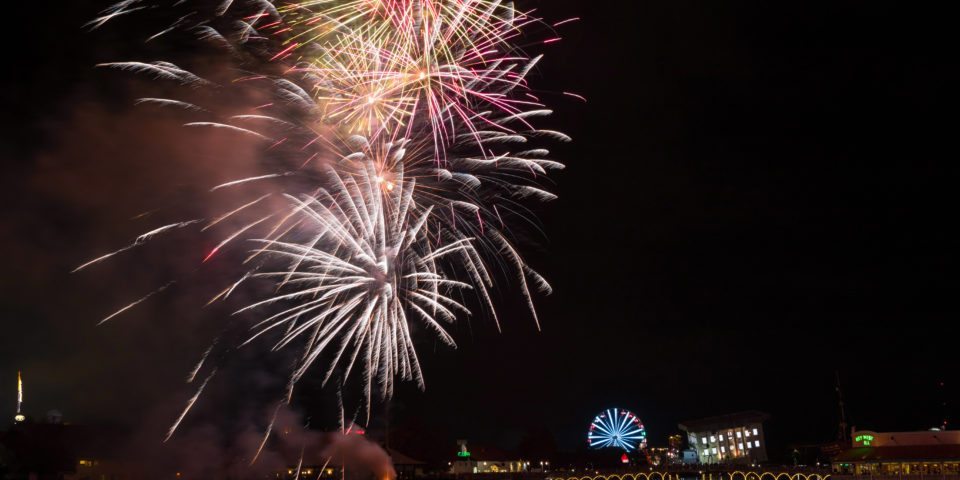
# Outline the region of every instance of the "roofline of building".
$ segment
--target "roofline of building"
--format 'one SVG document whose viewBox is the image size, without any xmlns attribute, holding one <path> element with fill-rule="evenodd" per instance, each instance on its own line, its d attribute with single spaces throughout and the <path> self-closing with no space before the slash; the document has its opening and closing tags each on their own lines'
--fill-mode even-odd
<svg viewBox="0 0 960 480">
<path fill-rule="evenodd" d="M 748 422 L 763 422 L 770 418 L 770 414 L 755 410 L 739 412 L 698 419 L 683 421 L 677 425 L 681 430 L 689 433 L 704 430 L 728 428 L 740 426 Z"/>
</svg>

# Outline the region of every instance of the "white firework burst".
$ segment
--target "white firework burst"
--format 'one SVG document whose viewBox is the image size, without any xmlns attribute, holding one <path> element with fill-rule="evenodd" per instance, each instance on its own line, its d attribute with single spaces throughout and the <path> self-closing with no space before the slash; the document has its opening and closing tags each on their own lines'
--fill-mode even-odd
<svg viewBox="0 0 960 480">
<path fill-rule="evenodd" d="M 299 339 L 306 347 L 290 382 L 295 383 L 325 351 L 333 355 L 326 372 L 325 383 L 340 366 L 346 378 L 360 360 L 366 377 L 368 399 L 375 378 L 384 397 L 392 394 L 394 378 L 415 379 L 422 388 L 423 380 L 411 333 L 411 320 L 419 321 L 450 346 L 456 345 L 444 325 L 455 321 L 458 314 L 470 314 L 468 307 L 451 295 L 462 290 L 479 289 L 486 295 L 487 284 L 462 282 L 446 274 L 443 267 L 454 259 L 461 260 L 480 280 L 489 279 L 481 264 L 476 264 L 473 239 L 442 231 L 428 236 L 427 225 L 433 208 L 420 208 L 415 200 L 416 181 L 399 175 L 387 186 L 371 164 L 354 174 L 329 170 L 330 186 L 310 196 L 289 197 L 292 211 L 285 221 L 292 223 L 284 235 L 259 241 L 263 245 L 255 251 L 283 268 L 252 274 L 253 278 L 268 278 L 281 286 L 275 295 L 243 308 L 240 312 L 278 304 L 293 304 L 257 323 L 248 342 L 271 331 L 283 331 L 274 347 L 280 349 Z"/>
</svg>

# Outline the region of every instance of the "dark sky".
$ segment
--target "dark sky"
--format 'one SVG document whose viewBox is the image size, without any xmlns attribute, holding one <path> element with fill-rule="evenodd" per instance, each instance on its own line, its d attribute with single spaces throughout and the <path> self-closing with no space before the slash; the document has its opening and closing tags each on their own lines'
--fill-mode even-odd
<svg viewBox="0 0 960 480">
<path fill-rule="evenodd" d="M 585 103 L 545 93 L 557 114 L 548 122 L 573 136 L 574 143 L 553 149 L 569 168 L 557 178 L 559 200 L 540 210 L 548 240 L 528 248 L 530 261 L 555 285 L 555 295 L 539 301 L 544 331 L 537 333 L 529 315 L 505 298 L 502 335 L 481 318 L 457 329 L 460 349 L 423 349 L 428 390 L 402 389 L 389 415 L 398 428 L 433 430 L 441 442 L 470 437 L 510 447 L 527 430 L 547 428 L 564 449 L 578 448 L 593 414 L 612 405 L 630 409 L 645 420 L 653 444 L 663 444 L 680 420 L 756 408 L 773 414 L 768 431 L 773 444 L 832 440 L 837 424 L 834 371 L 841 375 L 852 425 L 876 430 L 930 428 L 956 403 L 956 249 L 956 110 L 952 17 L 929 6 L 886 1 L 770 2 L 663 1 L 587 2 L 533 1 L 547 19 L 583 18 L 562 30 L 565 40 L 548 48 L 533 85 L 546 92 L 576 91 L 590 99 Z M 135 424 L 146 415 L 171 415 L 188 393 L 180 381 L 228 311 L 202 310 L 175 291 L 150 303 L 146 312 L 100 328 L 95 321 L 170 272 L 158 255 L 105 267 L 94 276 L 69 275 L 72 266 L 143 231 L 130 217 L 170 197 L 174 185 L 204 171 L 167 172 L 163 158 L 178 146 L 156 146 L 171 126 L 146 120 L 132 129 L 126 107 L 133 95 L 92 64 L 168 53 L 124 39 L 123 29 L 86 33 L 79 26 L 103 4 L 87 1 L 5 15 L 25 20 L 3 34 L 11 60 L 3 75 L 3 219 L 0 234 L 5 259 L 0 294 L 0 385 L 9 385 L 5 409 L 12 412 L 17 368 L 27 375 L 27 409 L 37 415 L 55 406 L 75 421 Z M 313 409 L 308 387 L 300 407 Z"/>
</svg>

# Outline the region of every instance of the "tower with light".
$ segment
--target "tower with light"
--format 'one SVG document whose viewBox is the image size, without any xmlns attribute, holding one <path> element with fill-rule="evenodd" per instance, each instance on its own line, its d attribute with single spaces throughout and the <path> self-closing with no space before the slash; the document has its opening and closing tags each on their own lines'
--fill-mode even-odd
<svg viewBox="0 0 960 480">
<path fill-rule="evenodd" d="M 25 421 L 25 417 L 22 413 L 23 391 L 23 387 L 22 376 L 20 371 L 18 371 L 17 390 L 17 411 L 14 420 L 17 423 L 21 423 Z"/>
</svg>

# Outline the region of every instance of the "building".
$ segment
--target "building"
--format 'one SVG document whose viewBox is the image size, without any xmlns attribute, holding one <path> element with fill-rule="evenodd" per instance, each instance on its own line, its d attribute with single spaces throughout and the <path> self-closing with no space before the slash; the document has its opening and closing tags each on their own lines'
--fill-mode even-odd
<svg viewBox="0 0 960 480">
<path fill-rule="evenodd" d="M 682 458 L 683 436 L 680 434 L 673 434 L 668 437 L 668 447 L 648 447 L 643 450 L 649 465 L 656 466 L 664 466 L 682 464 Z"/>
<path fill-rule="evenodd" d="M 960 431 L 943 431 L 935 428 L 934 430 L 906 432 L 878 432 L 862 430 L 852 432 L 849 448 L 836 455 L 831 462 L 833 473 L 841 475 L 960 475 Z"/>
<path fill-rule="evenodd" d="M 696 450 L 692 448 L 687 448 L 689 449 L 684 449 L 681 453 L 681 464 L 686 465 L 691 465 L 699 463 L 699 459 Z"/>
<path fill-rule="evenodd" d="M 647 463 L 652 466 L 665 466 L 672 463 L 672 459 L 670 456 L 671 452 L 669 448 L 665 447 L 649 447 L 643 450 L 646 456 Z"/>
<path fill-rule="evenodd" d="M 731 463 L 754 464 L 766 461 L 768 457 L 765 442 L 765 436 L 762 423 L 770 417 L 766 414 L 755 410 L 686 421 L 678 425 L 681 430 L 687 433 L 689 447 L 697 452 L 699 463 L 704 464 Z"/>
<path fill-rule="evenodd" d="M 667 464 L 674 465 L 682 463 L 683 439 L 683 435 L 676 433 L 678 434 L 673 434 L 668 437 L 668 460 Z"/>
<path fill-rule="evenodd" d="M 458 449 L 455 460 L 450 462 L 450 473 L 457 475 L 462 474 L 493 473 L 517 473 L 529 471 L 530 462 L 522 459 L 517 455 L 510 454 L 495 448 L 476 446 L 472 449 L 468 448 L 465 440 L 458 440 Z"/>
<path fill-rule="evenodd" d="M 394 468 L 397 474 L 397 479 L 401 480 L 424 477 L 425 471 L 426 463 L 412 458 L 402 453 L 390 448 L 385 448 L 386 451 L 390 457 Z"/>
<path fill-rule="evenodd" d="M 670 448 L 676 451 L 679 451 L 683 449 L 683 436 L 680 434 L 673 434 L 668 437 L 668 444 Z"/>
</svg>

